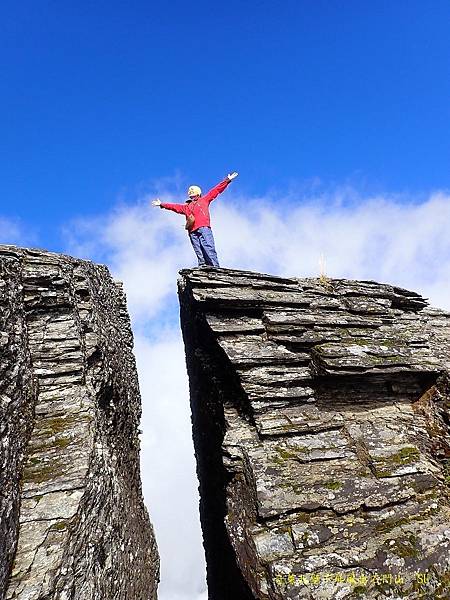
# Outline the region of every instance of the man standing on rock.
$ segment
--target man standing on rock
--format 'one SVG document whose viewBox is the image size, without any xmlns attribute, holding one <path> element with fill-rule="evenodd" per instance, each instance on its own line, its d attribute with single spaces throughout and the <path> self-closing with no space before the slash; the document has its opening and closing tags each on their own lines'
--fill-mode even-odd
<svg viewBox="0 0 450 600">
<path fill-rule="evenodd" d="M 153 200 L 152 205 L 186 215 L 186 227 L 192 245 L 198 260 L 198 267 L 211 266 L 219 267 L 219 264 L 215 248 L 214 239 L 210 224 L 209 204 L 221 193 L 226 189 L 230 182 L 238 176 L 238 172 L 233 172 L 213 188 L 204 196 L 202 196 L 201 188 L 195 185 L 190 186 L 188 190 L 188 199 L 184 204 L 162 203 L 159 199 Z"/>
</svg>

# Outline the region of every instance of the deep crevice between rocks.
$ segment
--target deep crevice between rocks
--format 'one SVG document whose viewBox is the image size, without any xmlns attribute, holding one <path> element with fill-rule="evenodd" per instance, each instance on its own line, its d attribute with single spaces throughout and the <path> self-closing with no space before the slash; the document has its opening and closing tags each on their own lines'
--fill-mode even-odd
<svg viewBox="0 0 450 600">
<path fill-rule="evenodd" d="M 180 290 L 182 332 L 186 349 L 186 358 L 190 389 L 191 415 L 200 494 L 200 513 L 206 557 L 209 600 L 254 600 L 254 597 L 237 564 L 235 553 L 227 533 L 225 523 L 226 509 L 226 492 L 230 477 L 225 471 L 222 460 L 222 443 L 225 432 L 224 404 L 231 402 L 248 417 L 248 409 L 242 399 L 242 390 L 236 380 L 236 374 L 226 368 L 228 361 L 224 352 L 218 345 L 204 317 L 198 314 L 189 289 Z M 220 387 L 214 384 L 218 379 L 221 383 Z"/>
</svg>

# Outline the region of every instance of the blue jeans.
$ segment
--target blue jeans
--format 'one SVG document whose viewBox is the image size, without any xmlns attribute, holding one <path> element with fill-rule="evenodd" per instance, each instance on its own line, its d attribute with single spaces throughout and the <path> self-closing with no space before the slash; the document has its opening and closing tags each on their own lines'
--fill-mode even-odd
<svg viewBox="0 0 450 600">
<path fill-rule="evenodd" d="M 219 264 L 215 248 L 214 238 L 210 227 L 201 227 L 196 230 L 188 234 L 198 260 L 198 266 L 209 265 L 219 267 Z"/>
</svg>

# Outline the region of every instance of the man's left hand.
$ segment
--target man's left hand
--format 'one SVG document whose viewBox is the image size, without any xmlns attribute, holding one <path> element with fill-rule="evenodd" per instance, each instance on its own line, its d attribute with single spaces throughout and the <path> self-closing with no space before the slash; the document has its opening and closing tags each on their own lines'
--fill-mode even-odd
<svg viewBox="0 0 450 600">
<path fill-rule="evenodd" d="M 230 182 L 231 181 L 237 177 L 238 175 L 238 173 L 237 172 L 233 172 L 229 174 L 228 173 L 227 178 Z"/>
</svg>

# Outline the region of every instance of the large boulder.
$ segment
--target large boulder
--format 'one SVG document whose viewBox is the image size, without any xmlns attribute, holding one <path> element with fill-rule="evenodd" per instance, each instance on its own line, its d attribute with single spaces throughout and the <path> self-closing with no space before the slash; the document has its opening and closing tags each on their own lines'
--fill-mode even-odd
<svg viewBox="0 0 450 600">
<path fill-rule="evenodd" d="M 179 285 L 182 324 L 190 383 L 193 429 L 201 497 L 201 518 L 207 562 L 210 600 L 254 600 L 362 598 L 450 598 L 448 571 L 450 567 L 449 428 L 450 313 L 431 308 L 419 294 L 370 281 L 282 278 L 255 273 L 222 269 L 182 270 Z"/>
<path fill-rule="evenodd" d="M 61 255 L 0 245 L 0 342 L 1 346 L 0 419 L 0 598 L 8 600 L 155 600 L 159 573 L 159 561 L 153 530 L 142 500 L 139 463 L 139 425 L 141 406 L 135 362 L 132 351 L 133 341 L 122 286 L 112 279 L 106 267 Z"/>
</svg>

